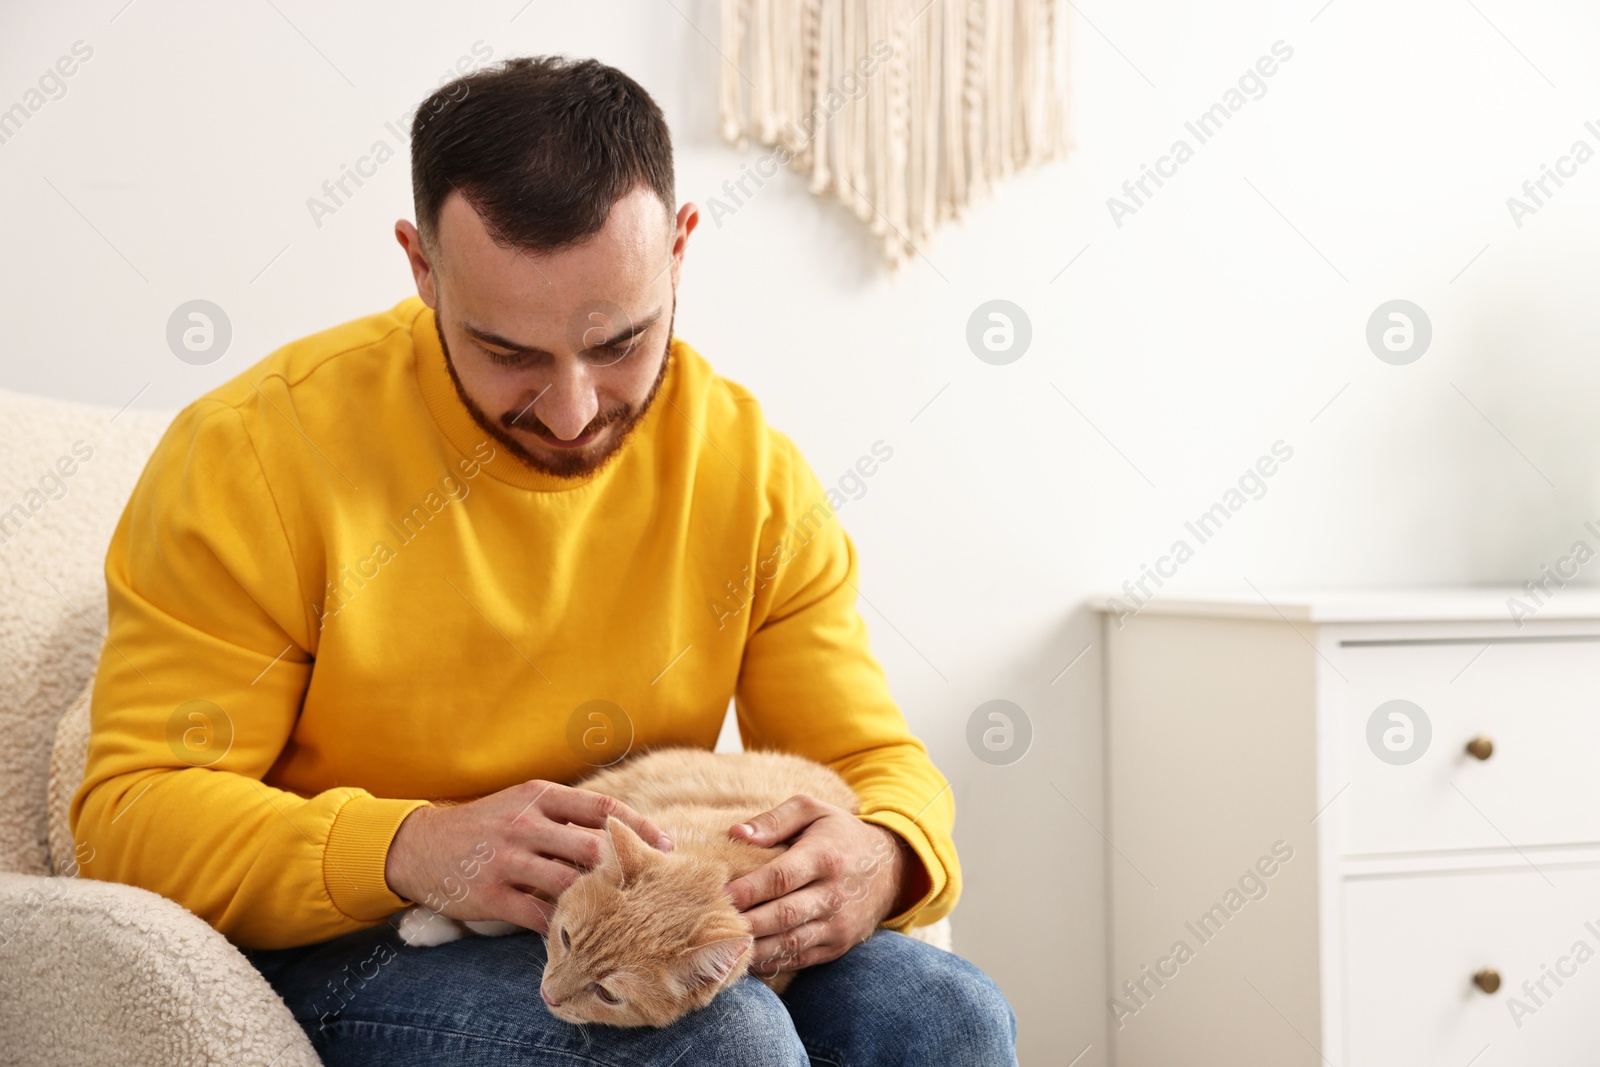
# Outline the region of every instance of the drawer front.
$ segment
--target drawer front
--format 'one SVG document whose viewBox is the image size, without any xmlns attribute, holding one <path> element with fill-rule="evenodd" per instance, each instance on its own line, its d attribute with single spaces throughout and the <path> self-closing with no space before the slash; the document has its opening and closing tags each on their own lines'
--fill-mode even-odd
<svg viewBox="0 0 1600 1067">
<path fill-rule="evenodd" d="M 1600 641 L 1537 641 L 1473 644 L 1342 646 L 1335 661 L 1348 683 L 1334 682 L 1343 696 L 1337 701 L 1346 789 L 1337 799 L 1343 852 L 1361 854 L 1600 842 L 1600 791 L 1593 786 L 1600 766 Z M 1370 736 L 1371 719 L 1380 706 L 1400 699 L 1421 708 L 1432 732 L 1424 750 L 1419 723 L 1413 723 L 1412 750 L 1423 753 L 1412 762 L 1395 762 L 1411 753 L 1391 751 L 1387 743 L 1405 745 L 1405 724 L 1384 713 L 1380 725 L 1389 738 Z M 1493 753 L 1483 761 L 1468 753 L 1467 743 L 1481 734 L 1492 742 Z"/>
<path fill-rule="evenodd" d="M 1482 873 L 1349 880 L 1344 885 L 1344 1000 L 1347 1067 L 1517 1067 L 1593 1067 L 1600 1051 L 1600 867 L 1542 868 L 1542 872 L 1525 867 Z M 1492 995 L 1474 986 L 1473 976 L 1487 966 L 1497 970 L 1502 983 Z"/>
</svg>

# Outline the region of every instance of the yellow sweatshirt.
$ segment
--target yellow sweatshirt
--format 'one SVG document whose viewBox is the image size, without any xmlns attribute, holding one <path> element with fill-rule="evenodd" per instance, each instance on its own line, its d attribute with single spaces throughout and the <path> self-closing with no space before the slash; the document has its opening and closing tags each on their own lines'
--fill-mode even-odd
<svg viewBox="0 0 1600 1067">
<path fill-rule="evenodd" d="M 927 894 L 883 925 L 898 929 L 934 921 L 954 908 L 960 886 L 950 789 L 894 703 L 856 606 L 856 553 L 814 474 L 789 438 L 766 424 L 756 399 L 677 338 L 658 397 L 609 467 L 576 483 L 534 471 L 482 432 L 454 392 L 429 309 L 414 296 L 388 310 L 291 343 L 181 411 L 156 448 L 119 521 L 105 562 L 110 625 L 95 681 L 87 774 L 70 807 L 74 838 L 93 847 L 84 875 L 142 886 L 183 904 L 243 948 L 296 947 L 373 925 L 409 903 L 385 885 L 385 853 L 402 818 L 431 799 L 468 800 L 532 778 L 572 782 L 624 749 L 676 744 L 713 748 L 731 696 L 745 747 L 793 751 L 834 767 L 862 797 L 862 816 L 906 838 L 926 871 Z"/>
</svg>

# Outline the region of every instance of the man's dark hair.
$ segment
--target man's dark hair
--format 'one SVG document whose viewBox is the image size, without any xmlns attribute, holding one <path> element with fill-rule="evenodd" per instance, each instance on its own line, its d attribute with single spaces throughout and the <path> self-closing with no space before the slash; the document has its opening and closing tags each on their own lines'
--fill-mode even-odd
<svg viewBox="0 0 1600 1067">
<path fill-rule="evenodd" d="M 601 230 L 615 201 L 642 184 L 653 190 L 665 206 L 669 220 L 676 216 L 671 136 L 661 110 L 645 90 L 629 76 L 594 59 L 574 61 L 562 56 L 515 57 L 443 85 L 419 107 L 412 124 L 412 178 L 417 227 L 424 241 L 435 249 L 441 206 L 452 191 L 460 191 L 498 242 L 537 252 L 553 252 L 576 245 Z"/>
</svg>

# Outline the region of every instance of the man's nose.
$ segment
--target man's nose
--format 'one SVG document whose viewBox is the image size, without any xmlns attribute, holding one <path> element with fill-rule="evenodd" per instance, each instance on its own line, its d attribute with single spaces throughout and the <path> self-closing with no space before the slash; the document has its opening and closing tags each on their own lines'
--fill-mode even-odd
<svg viewBox="0 0 1600 1067">
<path fill-rule="evenodd" d="M 534 410 L 540 421 L 558 437 L 567 440 L 577 437 L 597 415 L 600 406 L 586 368 L 579 366 L 558 368 L 555 375 L 536 402 Z"/>
</svg>

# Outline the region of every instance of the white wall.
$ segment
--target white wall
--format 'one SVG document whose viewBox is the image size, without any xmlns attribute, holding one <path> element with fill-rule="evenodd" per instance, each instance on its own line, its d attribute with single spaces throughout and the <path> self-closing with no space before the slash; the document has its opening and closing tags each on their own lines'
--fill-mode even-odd
<svg viewBox="0 0 1600 1067">
<path fill-rule="evenodd" d="M 751 387 L 829 482 L 881 437 L 895 453 L 841 515 L 862 552 L 865 613 L 899 699 L 954 784 L 967 889 L 955 919 L 960 948 L 997 978 L 1018 1008 L 1025 1063 L 1105 1063 L 1103 798 L 1098 647 L 1059 674 L 1097 635 L 1083 598 L 1135 577 L 1280 438 L 1295 455 L 1168 586 L 1521 582 L 1564 551 L 1600 511 L 1600 427 L 1586 416 L 1595 394 L 1600 160 L 1590 162 L 1519 228 L 1505 202 L 1580 137 L 1598 149 L 1600 12 L 1575 2 L 1122 4 L 1085 0 L 1072 17 L 1077 151 L 1071 161 L 1012 180 L 962 228 L 945 231 L 899 282 L 888 281 L 860 224 L 785 174 L 719 227 L 706 220 L 691 240 L 677 329 L 725 374 Z M 670 116 L 682 199 L 703 203 L 758 152 L 735 153 L 716 139 L 717 14 L 712 0 L 457 5 L 266 3 L 97 0 L 79 5 L 7 4 L 0 19 L 0 108 L 8 107 L 80 39 L 94 54 L 0 151 L 6 341 L 0 387 L 121 406 L 176 407 L 301 334 L 393 304 L 411 285 L 390 227 L 411 210 L 406 157 L 390 160 L 344 209 L 314 226 L 305 202 L 410 109 L 479 40 L 498 57 L 551 50 L 603 58 L 641 79 Z M 1294 56 L 1138 213 L 1114 225 L 1105 203 L 1281 39 Z M 1021 703 L 1036 728 L 1033 750 L 1009 768 L 978 762 L 963 739 L 969 713 L 993 697 Z M 228 355 L 206 368 L 179 363 L 164 346 L 168 313 L 195 296 L 223 305 L 236 331 Z M 1033 348 L 1009 367 L 980 363 L 963 340 L 969 313 L 996 296 L 1022 304 L 1033 321 Z M 1417 301 L 1433 321 L 1432 348 L 1409 367 L 1380 363 L 1363 341 L 1366 319 L 1382 301 Z"/>
</svg>

